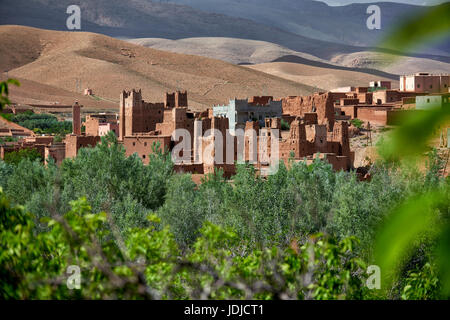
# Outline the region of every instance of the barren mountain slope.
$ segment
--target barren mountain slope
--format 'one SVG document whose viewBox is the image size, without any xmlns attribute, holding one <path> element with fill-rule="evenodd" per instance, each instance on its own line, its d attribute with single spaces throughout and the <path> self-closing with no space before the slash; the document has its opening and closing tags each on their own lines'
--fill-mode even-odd
<svg viewBox="0 0 450 320">
<path fill-rule="evenodd" d="M 274 43 L 244 39 L 213 37 L 205 37 L 203 38 L 188 38 L 175 40 L 156 38 L 148 38 L 128 39 L 129 42 L 157 49 L 179 53 L 198 55 L 217 59 L 236 64 L 257 64 L 273 62 L 292 62 L 307 65 L 334 68 L 339 66 L 341 70 L 356 71 L 370 74 L 376 77 L 389 77 L 393 75 L 407 74 L 426 71 L 434 73 L 450 72 L 450 63 L 443 62 L 427 58 L 411 57 L 399 57 L 392 61 L 393 55 L 379 53 L 371 51 L 362 51 L 348 54 L 342 53 L 335 56 L 328 60 L 303 52 L 295 51 Z"/>
<path fill-rule="evenodd" d="M 283 78 L 301 83 L 319 87 L 326 90 L 330 90 L 341 87 L 352 86 L 361 86 L 368 85 L 370 81 L 377 80 L 381 80 L 392 81 L 394 87 L 398 87 L 398 81 L 390 78 L 381 77 L 377 77 L 373 75 L 362 72 L 335 69 L 331 68 L 325 68 L 302 64 L 285 62 L 271 62 L 273 63 L 268 63 L 252 65 L 247 67 L 256 70 L 257 70 Z"/>
<path fill-rule="evenodd" d="M 279 97 L 289 95 L 307 94 L 313 91 L 311 87 L 243 67 L 230 64 L 225 62 L 197 56 L 178 54 L 147 48 L 97 34 L 81 32 L 69 32 L 51 31 L 19 26 L 0 26 L 0 41 L 16 49 L 1 51 L 0 70 L 9 70 L 9 76 L 25 79 L 72 92 L 76 91 L 76 79 L 80 79 L 83 87 L 91 87 L 97 96 L 116 102 L 122 89 L 142 88 L 144 99 L 154 101 L 162 101 L 165 92 L 180 89 L 187 89 L 192 106 L 203 109 L 217 103 L 224 103 L 233 97 L 246 97 L 254 95 L 269 94 Z"/>
</svg>

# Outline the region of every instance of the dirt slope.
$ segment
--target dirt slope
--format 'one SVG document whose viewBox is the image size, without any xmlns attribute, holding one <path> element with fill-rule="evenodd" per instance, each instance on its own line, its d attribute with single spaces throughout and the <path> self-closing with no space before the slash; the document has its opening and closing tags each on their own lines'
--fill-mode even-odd
<svg viewBox="0 0 450 320">
<path fill-rule="evenodd" d="M 326 90 L 330 90 L 342 87 L 353 86 L 360 86 L 369 85 L 369 82 L 375 80 L 381 80 L 392 81 L 394 87 L 398 87 L 398 81 L 390 78 L 380 77 L 362 72 L 353 71 L 330 68 L 326 68 L 308 65 L 296 63 L 282 62 L 272 62 L 248 66 L 246 67 L 283 78 L 312 86 L 316 86 Z"/>
<path fill-rule="evenodd" d="M 59 89 L 74 93 L 74 97 L 78 97 L 76 82 L 80 80 L 82 89 L 88 87 L 93 89 L 94 94 L 109 101 L 117 101 L 122 89 L 142 88 L 144 99 L 152 101 L 162 101 L 165 92 L 187 88 L 192 107 L 202 109 L 218 103 L 226 103 L 229 98 L 268 94 L 278 97 L 290 95 L 308 94 L 314 91 L 311 87 L 243 67 L 212 59 L 189 55 L 166 52 L 128 43 L 124 41 L 93 33 L 52 31 L 20 26 L 0 26 L 0 42 L 8 46 L 0 48 L 0 70 L 9 70 L 9 77 L 16 77 L 46 86 L 39 89 L 39 96 L 36 100 L 51 102 L 61 98 L 49 92 Z M 11 98 L 15 99 L 13 91 Z M 29 95 L 28 99 L 35 99 Z"/>
</svg>

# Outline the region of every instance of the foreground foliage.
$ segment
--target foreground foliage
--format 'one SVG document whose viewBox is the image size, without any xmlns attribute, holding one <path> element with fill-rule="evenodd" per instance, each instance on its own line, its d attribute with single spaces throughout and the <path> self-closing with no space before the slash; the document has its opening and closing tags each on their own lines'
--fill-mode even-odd
<svg viewBox="0 0 450 320">
<path fill-rule="evenodd" d="M 177 246 L 173 236 L 167 227 L 158 230 L 159 219 L 153 214 L 148 217 L 150 226 L 145 228 L 129 228 L 123 238 L 115 231 L 114 224 L 107 213 L 92 214 L 91 208 L 84 198 L 71 202 L 72 209 L 63 217 L 59 216 L 46 220 L 50 230 L 35 234 L 33 218 L 19 207 L 12 207 L 1 193 L 0 198 L 0 239 L 3 249 L 0 255 L 0 271 L 2 279 L 0 294 L 1 298 L 28 299 L 69 298 L 184 299 L 197 299 L 201 298 L 224 299 L 257 298 L 262 299 L 285 298 L 314 298 L 319 299 L 360 298 L 364 290 L 360 274 L 365 265 L 351 253 L 357 242 L 354 238 L 345 239 L 339 243 L 320 235 L 303 244 L 294 241 L 286 248 L 269 247 L 262 249 L 251 249 L 232 231 L 207 223 L 200 229 L 200 235 L 190 249 L 182 253 Z M 81 268 L 81 290 L 70 290 L 67 285 L 67 269 L 71 264 Z"/>
<path fill-rule="evenodd" d="M 10 164 L 0 161 L 0 185 L 5 189 L 1 196 L 0 217 L 1 221 L 0 240 L 3 249 L 0 256 L 2 282 L 0 290 L 2 298 L 39 299 L 43 298 L 222 299 L 403 299 L 426 299 L 447 297 L 441 292 L 443 275 L 435 255 L 438 249 L 436 233 L 426 234 L 414 239 L 410 258 L 404 257 L 405 266 L 382 266 L 382 276 L 386 275 L 385 268 L 400 268 L 396 277 L 381 290 L 369 290 L 366 285 L 367 266 L 375 262 L 373 247 L 378 228 L 391 218 L 390 210 L 429 190 L 439 188 L 448 197 L 448 182 L 439 177 L 440 163 L 435 152 L 430 154 L 429 168 L 426 174 L 387 163 L 379 163 L 371 169 L 373 179 L 369 182 L 360 182 L 353 172 L 336 172 L 325 162 L 317 161 L 311 165 L 291 163 L 289 169 L 282 165 L 276 174 L 264 179 L 256 175 L 253 166 L 240 165 L 231 181 L 225 180 L 219 172 L 207 176 L 200 186 L 195 185 L 188 174 L 175 174 L 170 156 L 155 145 L 150 164 L 145 167 L 137 156 L 126 157 L 124 150 L 113 134 L 109 134 L 94 148 L 81 149 L 76 159 L 66 159 L 59 168 L 51 162 L 46 167 L 39 161 L 24 159 L 19 164 Z M 446 199 L 432 207 L 430 230 L 448 221 L 448 203 Z M 67 285 L 69 266 L 79 266 L 81 273 L 81 289 L 70 290 Z"/>
</svg>

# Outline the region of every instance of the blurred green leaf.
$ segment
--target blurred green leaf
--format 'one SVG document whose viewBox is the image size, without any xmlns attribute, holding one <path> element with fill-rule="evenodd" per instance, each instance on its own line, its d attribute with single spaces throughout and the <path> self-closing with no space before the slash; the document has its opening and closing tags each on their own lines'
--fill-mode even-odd
<svg viewBox="0 0 450 320">
<path fill-rule="evenodd" d="M 9 92 L 8 88 L 8 84 L 12 84 L 18 86 L 20 86 L 20 82 L 18 80 L 14 79 L 8 79 L 5 81 L 0 82 L 0 112 L 4 107 L 4 106 L 9 104 L 11 103 L 9 99 L 8 98 Z"/>
<path fill-rule="evenodd" d="M 424 232 L 428 231 L 434 222 L 436 208 L 441 205 L 447 205 L 448 195 L 446 195 L 448 188 L 444 192 L 440 190 L 431 191 L 422 195 L 412 197 L 407 200 L 392 212 L 381 229 L 376 241 L 375 250 L 375 262 L 381 268 L 383 276 L 382 280 L 384 285 L 388 285 L 395 277 L 401 262 L 408 254 L 414 241 Z"/>
<path fill-rule="evenodd" d="M 425 151 L 427 150 L 427 144 L 439 126 L 450 118 L 450 111 L 444 108 L 441 108 L 433 110 L 421 111 L 418 110 L 405 116 L 401 126 L 397 128 L 388 135 L 386 139 L 381 142 L 379 146 L 379 153 L 384 159 L 389 161 L 398 160 L 402 157 L 408 157 L 421 155 Z"/>
<path fill-rule="evenodd" d="M 438 249 L 438 254 L 440 269 L 440 275 L 442 288 L 442 292 L 446 297 L 450 297 L 450 224 L 447 224 L 446 228 L 442 234 L 440 245 Z"/>
<path fill-rule="evenodd" d="M 398 27 L 385 38 L 380 45 L 380 47 L 392 49 L 405 53 L 424 43 L 428 42 L 435 39 L 440 36 L 448 36 L 450 29 L 450 3 L 448 2 L 438 6 L 434 6 L 420 14 L 413 15 L 404 21 L 400 23 Z"/>
</svg>

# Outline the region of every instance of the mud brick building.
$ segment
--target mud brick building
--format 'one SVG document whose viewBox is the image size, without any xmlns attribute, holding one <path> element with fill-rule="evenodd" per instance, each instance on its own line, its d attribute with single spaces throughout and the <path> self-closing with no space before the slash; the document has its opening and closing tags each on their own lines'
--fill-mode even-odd
<svg viewBox="0 0 450 320">
<path fill-rule="evenodd" d="M 339 102 L 341 98 L 347 98 L 346 93 L 336 92 L 329 92 L 327 93 L 319 93 L 309 96 L 292 96 L 282 99 L 282 108 L 283 118 L 287 119 L 291 116 L 296 117 L 304 117 L 306 113 L 317 113 L 317 124 L 326 125 L 329 131 L 333 129 L 335 118 L 335 111 L 334 109 L 335 103 Z"/>
<path fill-rule="evenodd" d="M 156 124 L 163 121 L 164 103 L 155 103 L 143 102 L 142 97 L 141 90 L 137 91 L 133 90 L 128 92 L 123 91 L 120 96 L 119 123 L 119 140 L 123 140 L 124 136 L 131 136 L 136 133 L 154 131 L 156 128 Z"/>
<path fill-rule="evenodd" d="M 95 114 L 87 115 L 84 123 L 86 135 L 98 136 L 102 136 L 106 135 L 109 131 L 113 131 L 118 137 L 119 133 L 119 129 L 118 114 L 108 114 L 102 113 L 100 114 Z"/>
<path fill-rule="evenodd" d="M 448 94 L 436 95 L 420 96 L 416 98 L 416 109 L 419 110 L 430 110 L 435 109 L 444 108 L 450 112 L 450 93 L 446 93 Z"/>
<path fill-rule="evenodd" d="M 32 137 L 27 137 L 15 142 L 10 142 L 0 145 L 0 158 L 3 159 L 7 153 L 19 151 L 23 149 L 35 149 L 45 160 L 45 148 L 53 143 L 53 136 L 34 136 Z"/>
<path fill-rule="evenodd" d="M 79 102 L 75 102 L 72 107 L 72 119 L 73 117 L 72 125 L 73 129 L 72 133 L 75 135 L 81 135 L 81 111 L 80 111 L 82 106 L 77 103 Z"/>
<path fill-rule="evenodd" d="M 165 103 L 151 103 L 143 101 L 140 89 L 121 93 L 121 103 L 119 117 L 119 139 L 125 148 L 127 157 L 136 154 L 147 164 L 155 142 L 162 148 L 172 152 L 176 171 L 197 174 L 206 174 L 220 168 L 228 178 L 235 172 L 235 162 L 239 160 L 253 163 L 260 169 L 268 165 L 273 155 L 287 163 L 292 155 L 295 161 L 302 161 L 319 153 L 327 154 L 334 167 L 341 169 L 350 169 L 354 159 L 349 147 L 347 123 L 334 123 L 334 104 L 347 97 L 346 93 L 330 94 L 319 94 L 309 97 L 292 97 L 282 100 L 275 100 L 270 96 L 253 97 L 249 99 L 231 100 L 229 106 L 216 106 L 204 112 L 193 112 L 188 108 L 187 93 L 167 93 Z M 289 130 L 281 131 L 282 114 L 284 110 L 292 113 Z M 272 150 L 272 139 L 277 139 L 279 150 Z M 244 138 L 236 136 L 237 130 L 242 128 L 244 133 Z M 183 132 L 187 134 L 188 140 L 184 141 Z M 283 105 L 284 100 L 289 102 L 287 106 Z"/>
<path fill-rule="evenodd" d="M 163 150 L 171 151 L 175 172 L 187 172 L 197 175 L 211 173 L 218 169 L 223 170 L 225 176 L 229 177 L 234 174 L 236 161 L 245 161 L 253 163 L 261 172 L 275 158 L 288 164 L 291 159 L 295 161 L 308 161 L 319 154 L 329 162 L 338 170 L 352 168 L 354 156 L 349 147 L 347 122 L 335 122 L 334 106 L 360 102 L 352 93 L 323 93 L 305 97 L 290 97 L 280 100 L 275 100 L 270 96 L 260 96 L 241 100 L 233 99 L 228 106 L 216 106 L 203 112 L 194 112 L 189 109 L 187 91 L 168 93 L 164 102 L 147 102 L 143 100 L 141 90 L 133 90 L 120 93 L 119 116 L 102 114 L 88 115 L 84 124 L 86 129 L 85 134 L 81 133 L 81 106 L 77 102 L 73 106 L 73 133 L 67 135 L 62 143 L 58 143 L 38 137 L 29 144 L 38 149 L 46 159 L 50 157 L 59 165 L 65 158 L 75 158 L 81 148 L 94 146 L 101 141 L 100 137 L 110 131 L 115 131 L 128 156 L 135 154 L 142 160 L 144 164 L 148 164 L 155 144 Z M 282 118 L 288 119 L 289 130 L 282 130 Z M 363 89 L 358 88 L 356 94 L 367 94 Z"/>
<path fill-rule="evenodd" d="M 65 137 L 64 143 L 65 141 L 65 158 L 75 158 L 78 153 L 78 152 L 81 148 L 90 147 L 95 147 L 97 143 L 99 143 L 101 139 L 100 136 L 88 136 L 80 135 L 70 134 Z"/>
<path fill-rule="evenodd" d="M 45 157 L 44 158 L 44 162 L 47 166 L 48 162 L 48 158 L 52 158 L 56 165 L 60 165 L 65 158 L 66 150 L 66 144 L 64 143 L 55 143 L 44 147 L 44 153 Z"/>
<path fill-rule="evenodd" d="M 154 143 L 158 143 L 162 151 L 163 150 L 170 150 L 172 146 L 171 135 L 165 136 L 156 135 L 153 133 L 146 134 L 142 134 L 133 136 L 127 136 L 123 138 L 123 144 L 127 156 L 130 156 L 136 153 L 138 157 L 142 160 L 144 164 L 149 164 L 149 155 L 153 153 L 152 147 Z"/>
<path fill-rule="evenodd" d="M 450 75 L 444 74 L 435 75 L 428 73 L 417 73 L 412 75 L 404 75 L 400 77 L 400 91 L 403 92 L 428 93 L 449 93 Z"/>
<path fill-rule="evenodd" d="M 426 101 L 444 101 L 445 97 L 448 93 L 449 75 L 433 75 L 426 73 L 419 73 L 414 75 L 400 77 L 400 89 L 391 89 L 390 83 L 386 81 L 371 82 L 370 87 L 352 88 L 352 91 L 345 93 L 346 97 L 340 99 L 340 103 L 334 106 L 336 117 L 343 119 L 359 119 L 365 122 L 381 126 L 392 125 L 397 125 L 405 115 L 417 109 L 427 109 Z M 431 92 L 440 92 L 440 93 L 431 95 Z"/>
<path fill-rule="evenodd" d="M 276 152 L 276 156 L 287 165 L 291 161 L 306 161 L 320 154 L 332 165 L 335 170 L 347 170 L 353 167 L 354 153 L 350 151 L 348 128 L 347 122 L 336 122 L 332 131 L 328 131 L 327 125 L 315 123 L 311 123 L 310 119 L 307 125 L 304 118 L 297 117 L 291 124 L 289 131 L 282 131 L 279 135 L 280 125 L 280 119 L 266 119 L 265 127 L 260 128 L 257 122 L 246 122 L 245 159 L 243 160 L 255 163 L 256 167 L 260 169 L 269 165 L 268 159 L 272 158 Z M 258 131 L 257 146 L 252 145 L 251 136 L 250 130 Z M 278 139 L 278 144 L 272 144 L 272 139 Z M 271 149 L 274 145 L 278 145 L 278 150 Z"/>
<path fill-rule="evenodd" d="M 166 93 L 165 106 L 166 108 L 187 107 L 188 107 L 188 104 L 187 91 L 175 91 L 177 92 L 170 93 Z"/>
<path fill-rule="evenodd" d="M 224 117 L 229 119 L 229 126 L 230 132 L 234 134 L 236 129 L 241 129 L 245 128 L 245 123 L 248 121 L 258 121 L 263 127 L 265 118 L 278 117 L 282 116 L 282 100 L 273 100 L 273 96 L 263 96 L 261 97 L 254 97 L 250 99 L 234 99 L 230 100 L 228 105 L 221 105 L 213 106 L 213 115 L 216 117 Z"/>
<path fill-rule="evenodd" d="M 230 176 L 234 171 L 235 150 L 231 150 L 232 156 L 231 165 L 226 164 L 227 151 L 226 146 L 222 138 L 226 136 L 229 125 L 228 119 L 214 116 L 212 110 L 201 112 L 194 112 L 188 109 L 187 92 L 181 92 L 167 93 L 165 103 L 150 103 L 143 101 L 140 89 L 122 93 L 119 120 L 119 140 L 122 142 L 128 157 L 136 153 L 144 163 L 149 164 L 149 155 L 153 153 L 153 147 L 156 142 L 162 150 L 174 151 L 175 172 L 189 172 L 195 174 L 203 174 L 214 172 L 215 168 L 222 168 L 226 176 Z M 184 148 L 175 149 L 178 144 Z M 184 133 L 189 140 L 184 141 Z M 208 155 L 205 150 L 210 150 Z"/>
</svg>

